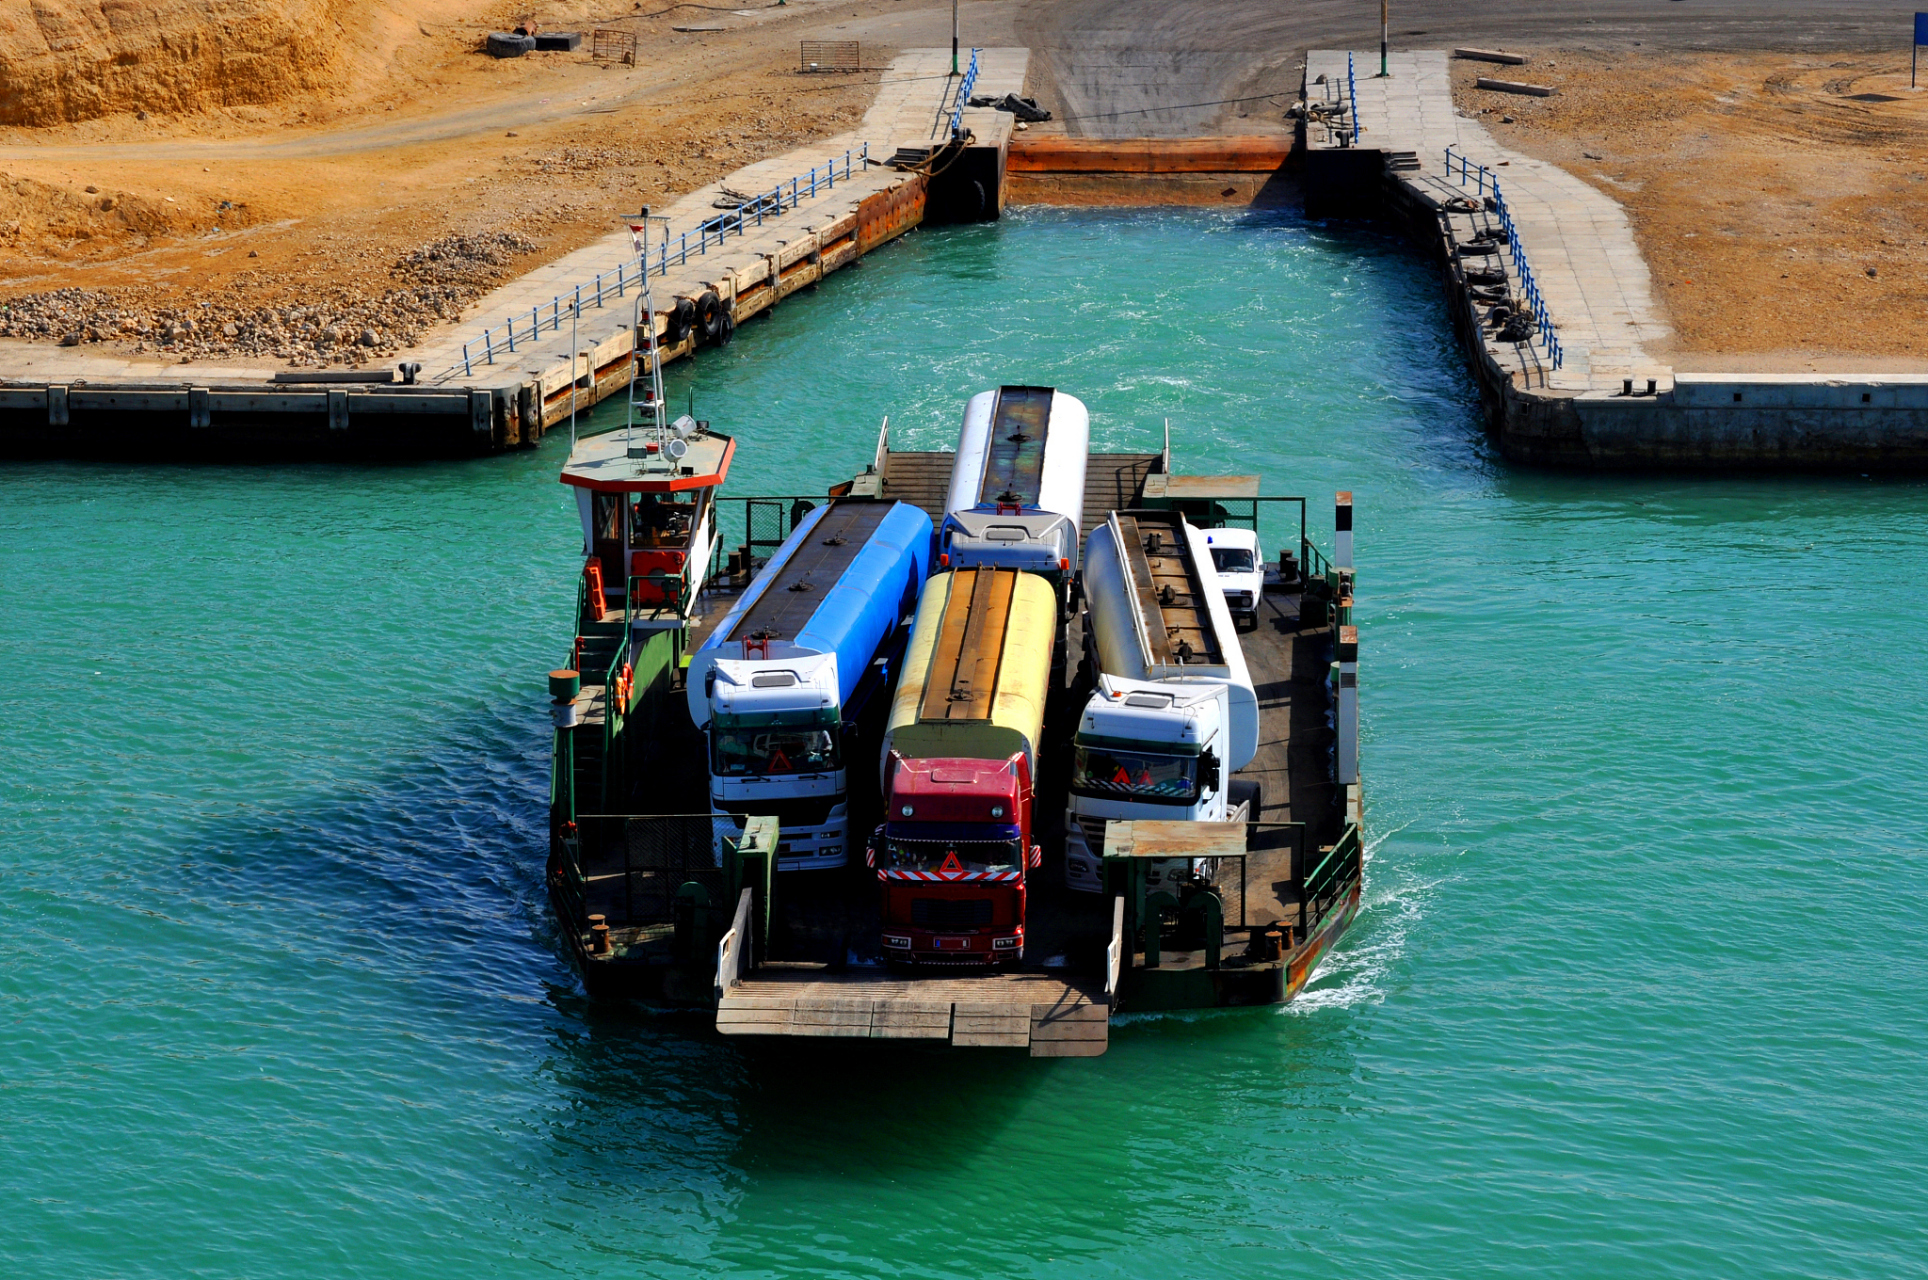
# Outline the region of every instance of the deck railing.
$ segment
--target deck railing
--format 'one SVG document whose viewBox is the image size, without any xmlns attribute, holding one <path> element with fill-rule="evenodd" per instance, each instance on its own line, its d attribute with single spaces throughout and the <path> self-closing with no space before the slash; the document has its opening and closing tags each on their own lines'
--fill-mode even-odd
<svg viewBox="0 0 1928 1280">
<path fill-rule="evenodd" d="M 1478 195 L 1490 191 L 1495 212 L 1521 283 L 1521 291 L 1535 318 L 1537 336 L 1548 352 L 1553 368 L 1558 369 L 1563 366 L 1563 348 L 1548 314 L 1544 298 L 1527 258 L 1514 221 L 1500 188 L 1497 176 L 1485 166 L 1468 160 L 1463 154 L 1457 156 L 1450 145 L 1445 152 L 1447 177 L 1454 178 L 1456 168 L 1459 185 L 1474 184 Z"/>
<path fill-rule="evenodd" d="M 1335 844 L 1321 852 L 1320 861 L 1302 876 L 1303 901 L 1307 904 L 1307 922 L 1322 919 L 1334 901 L 1349 891 L 1361 874 L 1363 858 L 1363 845 L 1359 828 L 1356 823 L 1348 823 Z"/>
<path fill-rule="evenodd" d="M 782 544 L 802 519 L 812 510 L 831 499 L 820 493 L 809 495 L 771 495 L 714 498 L 719 534 L 714 541 L 708 575 L 711 582 L 718 579 L 730 553 L 748 549 L 752 562 L 750 569 L 759 569 Z M 740 542 L 731 543 L 722 535 L 735 524 L 734 517 L 726 514 L 726 505 L 742 505 L 741 525 L 743 536 Z"/>
<path fill-rule="evenodd" d="M 493 364 L 497 355 L 516 353 L 518 341 L 524 345 L 560 330 L 562 319 L 580 316 L 585 306 L 602 307 L 609 297 L 625 298 L 628 289 L 638 287 L 645 272 L 660 275 L 717 245 L 762 225 L 764 220 L 789 210 L 863 171 L 869 157 L 867 142 L 782 183 L 733 210 L 708 219 L 695 228 L 652 248 L 645 260 L 619 262 L 616 267 L 505 320 L 501 326 L 484 329 L 482 337 L 463 344 L 461 359 L 431 380 L 440 382 L 456 375 L 473 376 L 475 366 Z"/>
</svg>

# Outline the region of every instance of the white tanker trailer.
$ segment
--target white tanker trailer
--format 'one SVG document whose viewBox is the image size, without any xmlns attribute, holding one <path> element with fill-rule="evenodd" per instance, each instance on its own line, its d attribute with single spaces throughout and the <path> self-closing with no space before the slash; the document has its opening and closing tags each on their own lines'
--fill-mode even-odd
<svg viewBox="0 0 1928 1280">
<path fill-rule="evenodd" d="M 956 569 L 979 567 L 1010 568 L 1044 575 L 1058 586 L 1061 604 L 1069 602 L 1067 585 L 1078 570 L 1089 441 L 1088 411 L 1080 400 L 1050 388 L 1009 386 L 978 394 L 968 402 L 938 538 L 941 566 Z"/>
<path fill-rule="evenodd" d="M 1074 888 L 1100 891 L 1104 820 L 1138 818 L 1209 821 L 1239 820 L 1257 805 L 1231 796 L 1230 774 L 1250 763 L 1257 750 L 1259 716 L 1255 692 L 1205 535 L 1174 511 L 1116 511 L 1090 534 L 1083 567 L 1087 652 L 1097 672 L 1097 685 L 1081 716 L 1075 739 L 1066 847 L 1067 882 Z"/>
</svg>

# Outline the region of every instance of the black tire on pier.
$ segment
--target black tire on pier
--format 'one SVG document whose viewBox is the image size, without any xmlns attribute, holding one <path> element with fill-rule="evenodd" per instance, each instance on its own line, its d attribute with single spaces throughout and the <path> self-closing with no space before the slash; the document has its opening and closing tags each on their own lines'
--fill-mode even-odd
<svg viewBox="0 0 1928 1280">
<path fill-rule="evenodd" d="M 712 342 L 716 341 L 719 330 L 719 317 L 723 312 L 720 297 L 713 291 L 706 291 L 695 300 L 695 320 L 706 339 Z"/>
<path fill-rule="evenodd" d="M 680 343 L 687 338 L 695 322 L 697 308 L 695 303 L 687 297 L 679 296 L 675 299 L 675 305 L 667 314 L 666 321 L 665 342 L 672 345 Z"/>
<path fill-rule="evenodd" d="M 720 312 L 717 330 L 713 340 L 717 346 L 727 346 L 734 336 L 735 326 L 733 315 L 726 309 Z"/>
<path fill-rule="evenodd" d="M 485 42 L 486 53 L 498 58 L 511 58 L 520 57 L 534 49 L 536 42 L 533 37 L 503 32 L 492 32 L 487 35 Z"/>
</svg>

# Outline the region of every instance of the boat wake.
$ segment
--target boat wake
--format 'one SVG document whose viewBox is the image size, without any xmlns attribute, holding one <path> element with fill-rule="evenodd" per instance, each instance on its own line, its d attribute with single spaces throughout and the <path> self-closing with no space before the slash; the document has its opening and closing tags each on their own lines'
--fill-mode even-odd
<svg viewBox="0 0 1928 1280">
<path fill-rule="evenodd" d="M 1325 956 L 1299 996 L 1277 1010 L 1283 1016 L 1310 1016 L 1324 1011 L 1381 1003 L 1386 997 L 1385 975 L 1404 957 L 1409 930 L 1422 918 L 1436 882 L 1395 878 L 1391 884 L 1371 873 L 1381 845 L 1410 825 L 1410 820 L 1367 838 L 1363 854 L 1365 890 L 1357 920 L 1335 948 Z"/>
</svg>

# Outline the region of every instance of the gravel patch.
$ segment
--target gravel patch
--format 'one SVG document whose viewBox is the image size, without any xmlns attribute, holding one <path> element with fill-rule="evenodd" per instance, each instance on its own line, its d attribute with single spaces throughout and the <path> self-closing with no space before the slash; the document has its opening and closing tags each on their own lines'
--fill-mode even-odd
<svg viewBox="0 0 1928 1280">
<path fill-rule="evenodd" d="M 378 292 L 347 285 L 306 292 L 303 302 L 280 305 L 216 298 L 193 305 L 146 306 L 136 292 L 67 288 L 25 295 L 0 303 L 0 336 L 68 344 L 120 343 L 137 353 L 154 353 L 185 358 L 275 358 L 296 366 L 355 364 L 392 356 L 419 341 L 428 326 L 459 319 L 463 308 L 495 286 L 518 257 L 537 251 L 538 243 L 514 231 L 449 235 L 416 248 L 389 268 L 397 287 Z"/>
</svg>

